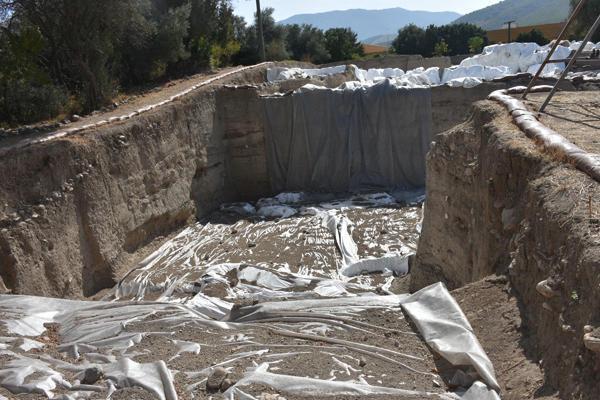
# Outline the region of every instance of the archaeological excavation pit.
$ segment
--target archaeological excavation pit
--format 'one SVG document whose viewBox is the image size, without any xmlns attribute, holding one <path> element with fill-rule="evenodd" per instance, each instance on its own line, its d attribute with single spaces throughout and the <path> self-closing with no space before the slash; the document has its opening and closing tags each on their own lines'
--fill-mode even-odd
<svg viewBox="0 0 600 400">
<path fill-rule="evenodd" d="M 145 98 L 109 113 L 89 116 L 67 130 L 0 139 L 0 293 L 0 398 L 111 399 L 477 399 L 596 399 L 600 394 L 600 303 L 597 296 L 600 285 L 599 131 L 598 74 L 573 73 L 544 114 L 536 113 L 545 96 L 544 87 L 521 102 L 518 87 L 529 83 L 531 65 L 491 66 L 483 54 L 452 68 L 446 60 L 419 60 L 425 67 L 376 69 L 341 66 L 318 69 L 310 66 L 268 63 L 239 69 L 203 82 L 177 81 L 150 105 Z M 500 53 L 514 51 L 516 44 L 497 47 Z M 539 84 L 554 84 L 551 73 Z"/>
</svg>

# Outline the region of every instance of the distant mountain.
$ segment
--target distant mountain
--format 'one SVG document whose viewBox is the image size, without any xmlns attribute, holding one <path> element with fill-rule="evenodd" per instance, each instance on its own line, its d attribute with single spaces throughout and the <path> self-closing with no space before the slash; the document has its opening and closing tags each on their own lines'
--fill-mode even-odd
<svg viewBox="0 0 600 400">
<path fill-rule="evenodd" d="M 390 46 L 393 41 L 397 35 L 398 34 L 387 34 L 383 35 L 379 35 L 362 40 L 362 43 L 367 44 L 385 46 Z"/>
<path fill-rule="evenodd" d="M 390 34 L 395 34 L 401 28 L 411 23 L 424 27 L 431 24 L 439 25 L 448 24 L 460 17 L 460 14 L 453 12 L 440 12 L 412 11 L 401 8 L 393 8 L 381 10 L 372 10 L 356 9 L 341 11 L 335 11 L 312 14 L 299 14 L 279 22 L 281 24 L 309 24 L 325 30 L 326 29 L 340 27 L 349 27 L 357 33 L 359 40 L 361 40 L 379 35 Z"/>
<path fill-rule="evenodd" d="M 457 23 L 472 23 L 481 27 L 487 30 L 494 30 L 503 28 L 505 22 L 515 20 L 518 26 L 524 26 L 562 22 L 568 18 L 570 8 L 569 4 L 570 0 L 505 0 L 493 5 L 479 10 L 463 16 L 455 21 Z"/>
</svg>

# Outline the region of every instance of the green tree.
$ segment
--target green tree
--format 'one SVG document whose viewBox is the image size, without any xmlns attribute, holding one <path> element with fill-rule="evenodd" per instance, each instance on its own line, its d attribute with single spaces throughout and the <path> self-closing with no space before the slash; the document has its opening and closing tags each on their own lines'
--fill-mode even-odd
<svg viewBox="0 0 600 400">
<path fill-rule="evenodd" d="M 475 36 L 469 39 L 469 53 L 472 54 L 476 54 L 481 53 L 482 50 L 484 46 L 485 41 L 482 37 L 478 36 Z"/>
<path fill-rule="evenodd" d="M 425 31 L 414 24 L 411 24 L 401 29 L 400 29 L 397 36 L 392 43 L 393 50 L 398 54 L 422 54 L 424 49 Z"/>
<path fill-rule="evenodd" d="M 466 23 L 461 23 L 459 24 L 452 24 L 435 27 L 429 27 L 428 30 L 432 29 L 437 32 L 435 34 L 438 38 L 438 42 L 443 40 L 447 43 L 450 50 L 449 55 L 458 55 L 469 54 L 470 52 L 469 40 L 474 37 L 478 36 L 485 40 L 484 41 L 483 46 L 487 45 L 487 36 L 485 31 L 475 25 Z"/>
<path fill-rule="evenodd" d="M 530 43 L 528 42 L 536 43 L 541 46 L 548 44 L 550 42 L 539 29 L 534 28 L 529 32 L 522 33 L 518 35 L 515 41 L 522 43 Z"/>
<path fill-rule="evenodd" d="M 330 54 L 327 47 L 326 37 L 323 31 L 311 25 L 305 24 L 301 26 L 297 25 L 292 25 L 286 26 L 286 45 L 288 53 L 293 59 L 303 61 L 319 64 L 328 62 L 331 58 Z"/>
<path fill-rule="evenodd" d="M 243 42 L 246 38 L 244 18 L 234 16 L 230 0 L 190 0 L 192 7 L 190 17 L 190 26 L 189 33 L 186 43 L 188 50 L 191 54 L 190 59 L 180 64 L 185 72 L 193 72 L 211 66 L 219 66 L 231 63 L 241 47 Z"/>
<path fill-rule="evenodd" d="M 138 84 L 159 79 L 165 76 L 169 67 L 183 60 L 187 60 L 191 56 L 185 42 L 188 34 L 191 5 L 187 2 L 178 7 L 170 8 L 161 4 L 147 0 L 137 0 L 136 9 L 130 10 L 131 14 L 127 18 L 128 22 L 123 36 L 122 47 L 120 51 L 122 63 L 121 83 L 127 84 Z"/>
<path fill-rule="evenodd" d="M 64 90 L 52 83 L 47 73 L 38 64 L 39 58 L 44 46 L 43 38 L 37 29 L 27 26 L 22 26 L 18 31 L 0 30 L 0 91 L 0 125 L 3 123 L 9 126 L 20 123 L 29 123 L 51 118 L 63 110 L 67 99 Z"/>
<path fill-rule="evenodd" d="M 274 8 L 265 8 L 262 12 L 263 31 L 264 35 L 267 60 L 273 61 L 282 60 L 289 58 L 289 54 L 286 48 L 286 37 L 287 31 L 286 27 L 276 23 L 273 16 Z M 259 62 L 259 47 L 258 36 L 256 27 L 258 22 L 257 18 L 255 14 L 255 24 L 246 29 L 239 53 L 235 58 L 236 62 L 243 64 L 254 64 Z"/>
<path fill-rule="evenodd" d="M 362 44 L 358 41 L 356 33 L 349 28 L 334 28 L 326 31 L 325 36 L 326 46 L 328 51 L 331 56 L 331 61 L 337 62 L 338 61 L 350 60 L 356 58 L 364 56 L 364 52 Z"/>
<path fill-rule="evenodd" d="M 600 13 L 600 0 L 588 0 L 582 11 L 580 12 L 576 21 L 575 27 L 573 32 L 580 41 L 589 30 Z M 595 43 L 600 42 L 600 28 L 595 34 L 592 39 Z M 573 9 L 579 4 L 580 0 L 571 0 L 571 5 Z"/>
<path fill-rule="evenodd" d="M 436 56 L 445 56 L 449 54 L 450 50 L 448 45 L 444 39 L 443 39 L 435 45 L 433 54 Z"/>
<path fill-rule="evenodd" d="M 414 25 L 410 25 L 400 30 L 398 35 L 392 45 L 396 53 L 403 54 L 419 54 L 425 57 L 430 57 L 444 51 L 446 55 L 458 55 L 467 54 L 471 52 L 470 42 L 473 37 L 480 37 L 483 41 L 482 47 L 488 44 L 488 40 L 485 31 L 472 24 L 462 23 L 439 26 L 431 25 L 424 30 Z M 442 41 L 445 45 L 441 45 Z"/>
<path fill-rule="evenodd" d="M 59 93 L 68 93 L 70 111 L 85 112 L 107 105 L 121 87 L 140 84 L 231 63 L 240 48 L 239 37 L 246 39 L 245 24 L 242 19 L 234 16 L 230 0 L 0 0 L 0 53 L 2 60 L 0 67 L 0 88 L 6 93 L 21 93 L 19 98 L 1 93 L 4 108 L 0 112 L 2 118 L 23 121 L 35 119 L 34 114 L 15 111 L 16 103 L 23 103 L 21 110 L 50 110 L 35 104 L 54 105 L 60 103 Z M 40 118 L 56 112 L 60 107 L 51 106 L 54 111 L 40 113 Z M 272 31 L 283 31 L 270 19 Z M 50 101 L 53 94 L 58 101 Z"/>
</svg>

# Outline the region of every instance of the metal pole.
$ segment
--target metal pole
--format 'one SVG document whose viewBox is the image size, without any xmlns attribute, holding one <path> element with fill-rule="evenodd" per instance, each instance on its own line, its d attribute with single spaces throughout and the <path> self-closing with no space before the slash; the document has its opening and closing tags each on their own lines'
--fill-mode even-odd
<svg viewBox="0 0 600 400">
<path fill-rule="evenodd" d="M 549 62 L 569 28 L 585 5 L 588 0 L 581 0 L 562 29 L 558 37 L 555 41 L 551 49 L 546 58 L 537 72 L 533 78 L 530 82 L 527 89 L 523 94 L 522 98 L 525 99 L 534 85 L 541 75 L 544 69 Z"/>
<path fill-rule="evenodd" d="M 557 91 L 559 85 L 566 77 L 569 71 L 575 63 L 584 50 L 586 46 L 600 26 L 600 14 L 592 27 L 589 31 L 578 49 L 563 72 L 561 76 L 557 82 L 548 96 L 546 100 L 541 107 L 539 111 L 543 112 Z"/>
<path fill-rule="evenodd" d="M 508 42 L 506 43 L 510 43 L 512 42 L 512 38 L 511 31 L 512 24 L 516 22 L 515 20 L 511 20 L 513 21 L 508 21 L 504 23 L 508 25 Z"/>
<path fill-rule="evenodd" d="M 257 18 L 259 46 L 259 55 L 262 62 L 266 61 L 265 47 L 263 27 L 262 13 L 260 4 L 260 0 L 256 0 L 257 12 Z"/>
</svg>

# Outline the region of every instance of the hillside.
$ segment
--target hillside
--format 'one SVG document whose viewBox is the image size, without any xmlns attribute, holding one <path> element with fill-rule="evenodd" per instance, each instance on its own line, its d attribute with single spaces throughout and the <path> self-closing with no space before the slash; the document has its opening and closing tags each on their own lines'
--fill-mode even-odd
<svg viewBox="0 0 600 400">
<path fill-rule="evenodd" d="M 360 40 L 380 35 L 390 34 L 394 34 L 401 28 L 411 23 L 424 27 L 430 24 L 440 25 L 450 23 L 461 15 L 454 12 L 438 12 L 412 11 L 401 8 L 391 8 L 393 9 L 375 10 L 356 9 L 341 11 L 335 11 L 312 14 L 299 14 L 278 22 L 282 24 L 310 24 L 321 29 L 326 29 L 338 27 L 350 27 L 357 33 Z"/>
<path fill-rule="evenodd" d="M 391 44 L 397 35 L 396 33 L 392 34 L 389 34 L 379 35 L 367 38 L 367 39 L 362 40 L 362 43 L 366 44 L 377 45 L 387 46 L 391 45 Z"/>
<path fill-rule="evenodd" d="M 569 13 L 569 0 L 505 0 L 499 3 L 468 14 L 456 20 L 456 24 L 466 22 L 475 24 L 487 30 L 501 29 L 506 21 L 516 20 L 517 26 L 523 26 L 561 22 L 567 18 Z"/>
</svg>

